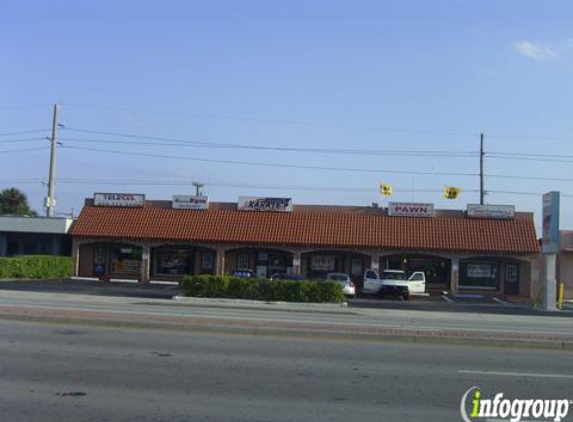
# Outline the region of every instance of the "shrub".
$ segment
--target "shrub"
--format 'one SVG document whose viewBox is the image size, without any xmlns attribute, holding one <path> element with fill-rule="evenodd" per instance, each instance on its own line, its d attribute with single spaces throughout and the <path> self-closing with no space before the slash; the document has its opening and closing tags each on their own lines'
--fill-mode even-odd
<svg viewBox="0 0 573 422">
<path fill-rule="evenodd" d="M 61 278 L 70 277 L 72 274 L 72 261 L 70 257 L 46 256 L 37 255 L 35 256 L 24 256 L 9 258 L 0 258 L 0 279 L 7 278 L 19 278 L 40 279 Z"/>
<path fill-rule="evenodd" d="M 341 285 L 332 281 L 323 282 L 282 280 L 271 281 L 263 279 L 222 276 L 210 276 L 185 276 L 180 285 L 183 292 L 186 296 L 221 298 L 248 299 L 271 301 L 302 302 L 342 302 L 344 298 Z"/>
</svg>

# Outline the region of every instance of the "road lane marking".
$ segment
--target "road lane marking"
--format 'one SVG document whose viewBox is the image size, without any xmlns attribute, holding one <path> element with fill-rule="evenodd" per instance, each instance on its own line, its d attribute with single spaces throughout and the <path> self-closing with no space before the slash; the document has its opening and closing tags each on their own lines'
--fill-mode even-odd
<svg viewBox="0 0 573 422">
<path fill-rule="evenodd" d="M 455 302 L 447 296 L 446 295 L 442 295 L 442 298 L 446 301 L 450 303 L 451 303 Z"/>
<path fill-rule="evenodd" d="M 573 379 L 573 375 L 563 374 L 555 374 L 533 373 L 527 373 L 507 372 L 485 371 L 461 370 L 457 373 L 463 374 L 480 375 L 484 375 L 514 377 L 544 378 Z"/>
</svg>

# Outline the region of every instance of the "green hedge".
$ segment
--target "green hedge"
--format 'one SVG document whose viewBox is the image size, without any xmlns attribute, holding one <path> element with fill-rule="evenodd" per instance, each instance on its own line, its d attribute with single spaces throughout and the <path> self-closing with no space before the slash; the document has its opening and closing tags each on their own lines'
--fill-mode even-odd
<svg viewBox="0 0 573 422">
<path fill-rule="evenodd" d="M 72 261 L 70 257 L 48 256 L 34 255 L 36 256 L 22 256 L 11 258 L 0 258 L 0 279 L 7 278 L 39 279 L 63 278 L 72 276 Z"/>
<path fill-rule="evenodd" d="M 270 301 L 303 302 L 343 302 L 344 296 L 340 284 L 330 281 L 321 282 L 281 280 L 272 281 L 264 279 L 203 275 L 205 276 L 185 276 L 180 284 L 183 294 L 187 296 L 218 298 L 246 299 Z"/>
</svg>

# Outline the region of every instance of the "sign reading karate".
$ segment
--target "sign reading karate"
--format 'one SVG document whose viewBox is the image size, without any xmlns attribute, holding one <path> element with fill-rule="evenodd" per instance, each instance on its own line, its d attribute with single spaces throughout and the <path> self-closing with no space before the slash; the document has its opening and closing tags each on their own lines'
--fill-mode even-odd
<svg viewBox="0 0 573 422">
<path fill-rule="evenodd" d="M 388 208 L 388 216 L 413 217 L 434 217 L 435 213 L 434 204 L 428 203 L 398 203 L 390 202 Z"/>
<path fill-rule="evenodd" d="M 121 193 L 94 193 L 94 205 L 99 206 L 131 207 L 143 207 L 145 203 L 145 194 Z"/>
<path fill-rule="evenodd" d="M 292 212 L 292 198 L 281 198 L 259 197 L 238 197 L 238 210 L 243 211 L 269 211 Z"/>
<path fill-rule="evenodd" d="M 172 200 L 172 209 L 202 210 L 205 210 L 209 208 L 209 201 L 207 196 L 201 196 L 179 195 L 173 195 Z"/>
</svg>

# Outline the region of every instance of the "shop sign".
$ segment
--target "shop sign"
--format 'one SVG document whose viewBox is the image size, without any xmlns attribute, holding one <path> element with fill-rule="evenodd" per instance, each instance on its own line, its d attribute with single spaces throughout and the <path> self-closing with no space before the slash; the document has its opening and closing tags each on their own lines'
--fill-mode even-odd
<svg viewBox="0 0 573 422">
<path fill-rule="evenodd" d="M 143 207 L 145 203 L 145 195 L 141 194 L 125 193 L 94 193 L 94 205 L 99 206 L 131 207 Z"/>
<path fill-rule="evenodd" d="M 467 209 L 467 216 L 471 218 L 479 218 L 502 219 L 515 219 L 515 207 L 511 205 L 486 205 L 468 204 Z"/>
<path fill-rule="evenodd" d="M 209 201 L 207 196 L 176 195 L 173 195 L 172 200 L 172 209 L 202 210 L 205 210 L 209 208 Z"/>
<path fill-rule="evenodd" d="M 428 203 L 400 203 L 390 202 L 388 208 L 388 216 L 413 217 L 434 217 L 435 213 L 434 204 Z"/>
<path fill-rule="evenodd" d="M 560 192 L 549 192 L 543 196 L 542 223 L 542 253 L 554 254 L 559 252 L 560 246 L 559 220 L 560 198 Z"/>
<path fill-rule="evenodd" d="M 260 197 L 238 197 L 238 210 L 243 211 L 271 211 L 292 212 L 292 198 L 282 198 Z"/>
</svg>

